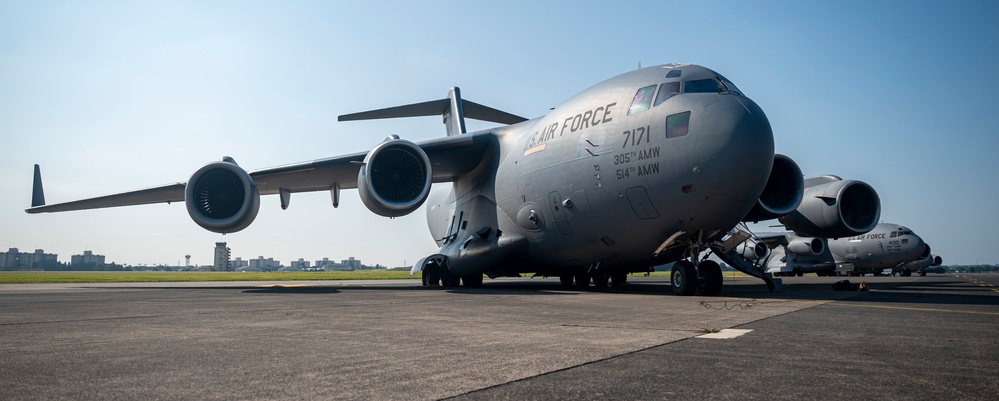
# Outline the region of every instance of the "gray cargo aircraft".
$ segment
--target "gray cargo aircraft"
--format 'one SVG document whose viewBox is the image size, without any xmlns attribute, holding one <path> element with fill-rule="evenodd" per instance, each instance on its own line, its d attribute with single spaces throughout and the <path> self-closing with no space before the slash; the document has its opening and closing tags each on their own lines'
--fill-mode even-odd
<svg viewBox="0 0 999 401">
<path fill-rule="evenodd" d="M 282 209 L 288 207 L 292 193 L 329 190 L 334 208 L 339 204 L 341 190 L 356 188 L 364 205 L 378 215 L 391 217 L 409 214 L 428 200 L 433 183 L 451 183 L 450 191 L 436 191 L 427 208 L 428 227 L 441 249 L 414 264 L 413 273 L 423 271 L 424 284 L 480 286 L 483 278 L 529 274 L 560 277 L 564 285 L 623 283 L 628 273 L 650 271 L 650 267 L 676 261 L 671 274 L 672 287 L 677 294 L 719 294 L 723 280 L 717 263 L 699 258 L 709 249 L 729 251 L 750 237 L 743 231 L 728 233 L 741 222 L 782 218 L 789 227 L 815 236 L 840 237 L 859 235 L 873 229 L 880 216 L 880 200 L 872 187 L 859 181 L 826 182 L 805 188 L 799 167 L 788 156 L 775 155 L 772 128 L 763 110 L 723 76 L 703 66 L 671 64 L 638 69 L 598 83 L 554 108 L 549 114 L 530 120 L 462 99 L 457 87 L 444 99 L 340 116 L 339 121 L 442 115 L 448 136 L 416 143 L 391 135 L 369 151 L 246 172 L 229 156 L 200 168 L 185 182 L 46 206 L 37 165 L 32 206 L 28 214 L 168 202 L 184 202 L 191 218 L 204 229 L 224 234 L 246 229 L 258 214 L 260 195 L 278 195 Z M 476 132 L 465 132 L 465 117 L 504 125 Z M 755 267 L 746 271 L 776 288 L 769 275 Z"/>
<path fill-rule="evenodd" d="M 845 238 L 831 238 L 804 237 L 789 233 L 761 234 L 741 245 L 737 251 L 742 258 L 761 263 L 768 273 L 778 276 L 798 276 L 813 272 L 821 276 L 830 275 L 854 275 L 877 274 L 888 269 L 907 277 L 916 271 L 925 276 L 925 270 L 934 262 L 929 246 L 911 230 L 898 224 L 880 223 L 871 232 Z M 759 250 L 754 247 L 762 242 L 771 250 Z"/>
</svg>

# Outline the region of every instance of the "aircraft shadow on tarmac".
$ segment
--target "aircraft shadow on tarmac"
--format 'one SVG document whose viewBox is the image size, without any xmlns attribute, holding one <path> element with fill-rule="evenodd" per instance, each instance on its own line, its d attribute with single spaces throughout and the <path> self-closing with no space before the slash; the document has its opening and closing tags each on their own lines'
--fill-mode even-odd
<svg viewBox="0 0 999 401">
<path fill-rule="evenodd" d="M 824 279 L 814 283 L 808 277 L 790 282 L 786 280 L 782 290 L 777 292 L 770 292 L 764 283 L 756 284 L 746 279 L 726 279 L 726 285 L 718 297 L 693 296 L 691 300 L 739 298 L 743 299 L 821 301 L 848 300 L 852 302 L 893 302 L 911 304 L 999 305 L 999 293 L 988 291 L 977 285 L 960 278 L 944 277 L 927 280 L 881 281 L 877 279 L 850 278 L 852 283 L 866 282 L 869 291 L 834 291 L 832 285 L 836 280 Z M 305 284 L 262 286 L 251 285 L 237 286 L 180 287 L 146 287 L 151 289 L 188 291 L 213 290 L 239 291 L 249 294 L 335 294 L 356 291 L 444 291 L 455 294 L 482 295 L 554 295 L 569 296 L 587 293 L 600 293 L 676 297 L 670 289 L 668 278 L 641 278 L 630 282 L 624 287 L 595 288 L 563 287 L 559 283 L 548 280 L 530 281 L 488 281 L 478 288 L 456 287 L 449 288 L 423 287 L 416 282 L 409 284 L 377 284 L 351 285 Z"/>
</svg>

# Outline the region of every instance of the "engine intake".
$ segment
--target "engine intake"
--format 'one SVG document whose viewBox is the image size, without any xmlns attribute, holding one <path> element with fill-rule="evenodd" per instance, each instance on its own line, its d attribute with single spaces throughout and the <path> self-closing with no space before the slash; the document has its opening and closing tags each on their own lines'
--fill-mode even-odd
<svg viewBox="0 0 999 401">
<path fill-rule="evenodd" d="M 250 225 L 259 211 L 259 193 L 248 173 L 228 158 L 223 161 L 210 163 L 195 172 L 185 186 L 185 201 L 189 215 L 200 226 L 210 231 L 218 233 L 230 233 L 239 231 Z"/>
<path fill-rule="evenodd" d="M 395 136 L 391 136 L 370 151 L 364 159 L 364 163 L 358 174 L 358 190 L 362 201 L 369 210 L 379 215 L 387 217 L 396 217 L 406 215 L 420 207 L 428 197 L 432 181 L 431 167 L 428 156 L 420 147 L 412 142 L 399 139 Z"/>
<path fill-rule="evenodd" d="M 787 249 L 794 254 L 803 255 L 821 255 L 825 250 L 825 244 L 823 240 L 819 238 L 798 238 L 789 242 Z"/>
<path fill-rule="evenodd" d="M 777 218 L 792 212 L 799 206 L 802 200 L 804 188 L 804 182 L 801 171 L 797 164 L 787 156 L 775 154 L 773 165 L 770 175 L 762 193 L 754 206 L 742 221 L 755 222 Z"/>
<path fill-rule="evenodd" d="M 780 218 L 780 222 L 800 236 L 830 238 L 850 237 L 868 232 L 875 227 L 880 217 L 880 200 L 875 190 L 869 185 L 861 181 L 845 180 L 835 176 L 821 176 L 806 180 L 803 200 L 795 211 Z"/>
</svg>

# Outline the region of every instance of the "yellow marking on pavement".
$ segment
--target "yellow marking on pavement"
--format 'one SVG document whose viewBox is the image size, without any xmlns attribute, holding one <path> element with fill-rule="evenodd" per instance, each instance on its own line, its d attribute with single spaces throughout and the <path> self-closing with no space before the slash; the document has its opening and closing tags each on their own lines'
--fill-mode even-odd
<svg viewBox="0 0 999 401">
<path fill-rule="evenodd" d="M 828 305 L 840 306 L 863 307 L 867 308 L 886 309 L 906 310 L 917 311 L 943 312 L 950 313 L 976 314 L 989 315 L 994 315 L 999 316 L 999 312 L 966 311 L 945 309 L 927 308 L 904 307 L 877 305 L 867 305 L 843 303 L 833 302 Z"/>
</svg>

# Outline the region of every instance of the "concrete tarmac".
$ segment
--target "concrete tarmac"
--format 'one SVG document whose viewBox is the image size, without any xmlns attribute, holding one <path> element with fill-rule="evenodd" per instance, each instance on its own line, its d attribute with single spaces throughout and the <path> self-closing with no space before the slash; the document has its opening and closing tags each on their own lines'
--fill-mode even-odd
<svg viewBox="0 0 999 401">
<path fill-rule="evenodd" d="M 420 288 L 414 280 L 330 282 L 0 285 L 0 400 L 273 399 L 815 399 L 999 399 L 999 274 L 850 278 L 868 283 L 869 292 L 836 292 L 830 288 L 837 278 L 808 277 L 784 279 L 784 291 L 771 294 L 759 279 L 727 278 L 721 297 L 673 296 L 665 278 L 632 277 L 624 289 L 562 289 L 556 279 L 489 279 L 481 289 Z M 752 330 L 732 339 L 697 338 L 707 331 Z"/>
</svg>

